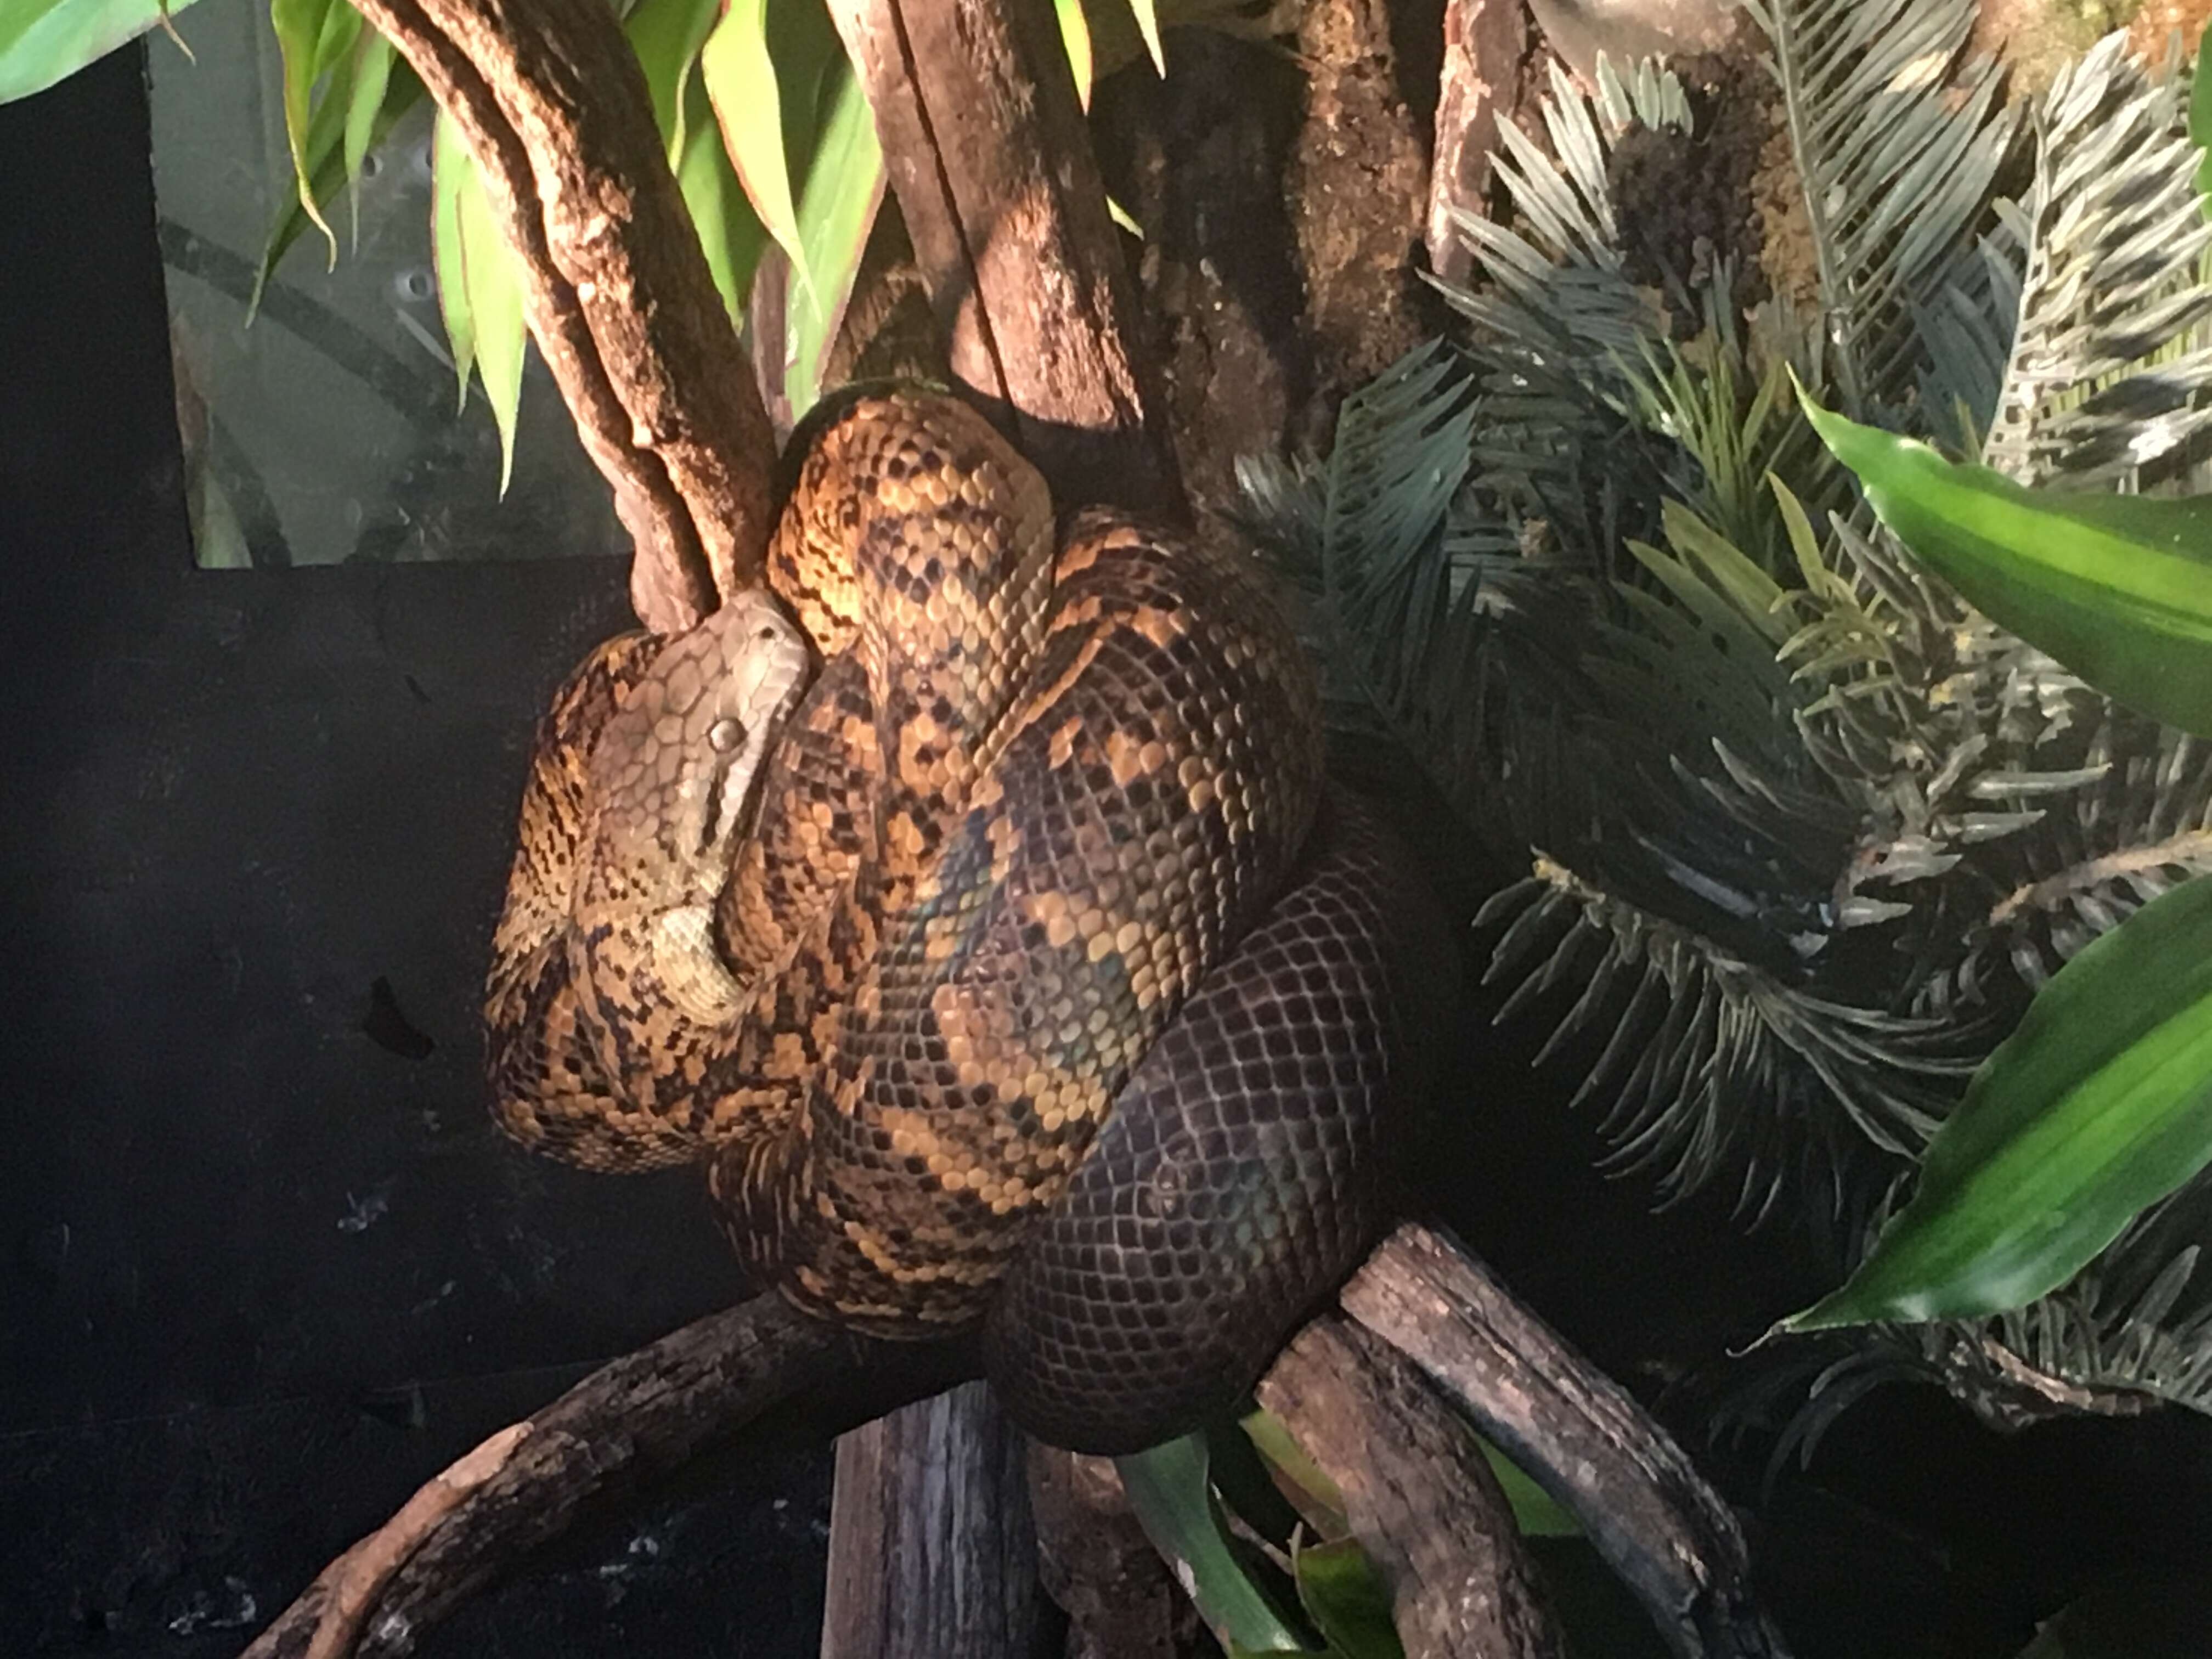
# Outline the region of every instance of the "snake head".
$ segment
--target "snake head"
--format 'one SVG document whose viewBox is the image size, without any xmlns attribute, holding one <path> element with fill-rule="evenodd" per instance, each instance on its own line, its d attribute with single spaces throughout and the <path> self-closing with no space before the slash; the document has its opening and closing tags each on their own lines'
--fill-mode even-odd
<svg viewBox="0 0 2212 1659">
<path fill-rule="evenodd" d="M 592 746 L 589 764 L 599 811 L 600 859 L 622 866 L 630 892 L 674 902 L 710 901 L 726 877 L 736 842 L 750 828 L 774 746 L 811 677 L 811 654 L 805 638 L 769 594 L 746 590 L 732 596 L 700 624 L 667 642 Z"/>
</svg>

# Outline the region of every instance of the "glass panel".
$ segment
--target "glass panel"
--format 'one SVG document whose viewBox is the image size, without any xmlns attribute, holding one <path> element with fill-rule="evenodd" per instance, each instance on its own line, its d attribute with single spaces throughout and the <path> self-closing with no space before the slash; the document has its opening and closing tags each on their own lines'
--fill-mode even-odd
<svg viewBox="0 0 2212 1659">
<path fill-rule="evenodd" d="M 195 7 L 177 20 L 198 59 L 191 63 L 158 33 L 149 41 L 155 183 L 197 558 L 203 567 L 546 556 L 619 551 L 624 545 L 605 487 L 582 453 L 555 386 L 533 353 L 523 389 L 513 483 L 500 500 L 498 437 L 479 390 L 461 410 L 438 311 L 428 232 L 430 105 L 420 104 L 368 164 L 356 202 L 337 201 L 328 215 L 340 246 L 334 270 L 323 236 L 311 226 L 283 258 L 251 327 L 246 319 L 254 270 L 275 214 L 295 190 L 282 116 L 280 57 L 264 4 Z"/>
</svg>

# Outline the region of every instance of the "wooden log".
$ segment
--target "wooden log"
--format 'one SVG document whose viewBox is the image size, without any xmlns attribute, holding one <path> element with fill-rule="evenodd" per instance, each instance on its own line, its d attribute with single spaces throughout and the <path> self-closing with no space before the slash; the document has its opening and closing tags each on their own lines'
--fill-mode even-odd
<svg viewBox="0 0 2212 1659">
<path fill-rule="evenodd" d="M 1514 104 L 1522 61 L 1529 51 L 1529 22 L 1526 0 L 1447 0 L 1443 22 L 1444 41 L 1425 224 L 1425 240 L 1431 269 L 1437 276 L 1455 283 L 1465 283 L 1473 273 L 1473 255 L 1455 228 L 1455 214 L 1484 216 L 1492 178 L 1491 154 L 1497 143 L 1498 125 Z"/>
<path fill-rule="evenodd" d="M 364 0 L 360 9 L 411 64 L 476 157 L 492 208 L 519 258 L 527 320 L 577 424 L 586 451 L 613 486 L 617 509 L 635 544 L 631 596 L 641 620 L 660 633 L 688 627 L 732 588 L 754 579 L 769 532 L 775 445 L 751 373 L 714 288 L 657 135 L 641 76 L 610 10 L 597 0 L 544 0 L 520 8 L 495 0 Z"/>
<path fill-rule="evenodd" d="M 1353 1534 L 1390 1590 L 1394 1621 L 1408 1659 L 1561 1659 L 1565 1643 L 1519 1535 L 1511 1509 L 1473 1431 L 1407 1358 L 1346 1317 L 1327 1313 L 1308 1324 L 1278 1358 L 1260 1385 L 1259 1397 L 1340 1490 Z"/>
<path fill-rule="evenodd" d="M 822 1659 L 931 1659 L 940 1655 L 1026 1656 L 1038 1650 L 1041 1632 L 1055 1620 L 1040 1588 L 1026 1470 L 1026 1442 L 979 1381 L 911 1405 L 842 1435 L 837 1445 Z"/>
<path fill-rule="evenodd" d="M 998 417 L 1065 503 L 1102 502 L 1181 518 L 1187 514 L 1156 368 L 1139 345 L 1134 287 L 1117 240 L 1048 0 L 833 0 L 830 9 L 874 108 L 890 177 L 957 376 Z"/>
<path fill-rule="evenodd" d="M 1785 1650 L 1752 1595 L 1747 1551 L 1735 1516 L 1667 1432 L 1627 1392 L 1598 1370 L 1532 1313 L 1477 1258 L 1429 1229 L 1408 1223 L 1386 1238 L 1342 1290 L 1339 1301 L 1347 1314 L 1406 1355 L 1472 1417 L 1479 1427 L 1576 1516 L 1601 1554 L 1644 1602 L 1672 1648 L 1687 1659 L 1770 1659 Z"/>
</svg>

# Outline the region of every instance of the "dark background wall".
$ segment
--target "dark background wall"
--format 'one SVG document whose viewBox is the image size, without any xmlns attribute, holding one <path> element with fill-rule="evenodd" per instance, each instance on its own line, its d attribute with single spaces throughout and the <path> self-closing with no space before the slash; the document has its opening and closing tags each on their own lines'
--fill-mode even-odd
<svg viewBox="0 0 2212 1659">
<path fill-rule="evenodd" d="M 138 50 L 0 113 L 0 674 L 9 695 L 0 757 L 0 1651 L 231 1654 L 317 1570 L 454 1455 L 610 1358 L 728 1300 L 732 1273 L 690 1178 L 593 1179 L 519 1153 L 489 1124 L 478 1085 L 476 1002 L 534 710 L 585 647 L 628 620 L 614 561 L 195 571 L 183 508 Z M 823 1453 L 785 1449 L 720 1467 L 610 1519 L 433 1640 L 430 1653 L 812 1652 L 828 1477 Z"/>
</svg>

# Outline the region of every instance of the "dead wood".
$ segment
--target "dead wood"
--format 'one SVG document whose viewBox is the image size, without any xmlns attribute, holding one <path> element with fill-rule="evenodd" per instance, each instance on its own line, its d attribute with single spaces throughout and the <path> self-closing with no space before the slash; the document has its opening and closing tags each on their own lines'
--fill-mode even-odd
<svg viewBox="0 0 2212 1659">
<path fill-rule="evenodd" d="M 1601 1554 L 1643 1601 L 1674 1650 L 1686 1656 L 1773 1656 L 1784 1650 L 1753 1596 L 1747 1547 L 1735 1514 L 1703 1480 L 1674 1439 L 1627 1392 L 1593 1366 L 1532 1313 L 1477 1258 L 1431 1230 L 1408 1223 L 1384 1241 L 1345 1286 L 1339 1301 L 1353 1318 L 1407 1356 L 1577 1518 Z"/>
<path fill-rule="evenodd" d="M 1485 216 L 1492 179 L 1491 152 L 1497 144 L 1498 125 L 1516 104 L 1522 66 L 1529 51 L 1530 21 L 1525 0 L 1447 0 L 1444 16 L 1444 44 L 1425 224 L 1425 239 L 1431 269 L 1447 282 L 1465 283 L 1473 273 L 1473 255 L 1455 228 L 1455 215 Z"/>
<path fill-rule="evenodd" d="M 1407 1358 L 1343 1316 L 1331 1313 L 1310 1322 L 1278 1358 L 1260 1387 L 1260 1402 L 1279 1418 L 1341 1492 L 1352 1531 L 1391 1592 L 1394 1620 L 1408 1659 L 1560 1659 L 1565 1647 L 1510 1510 L 1474 1431 Z"/>
</svg>

